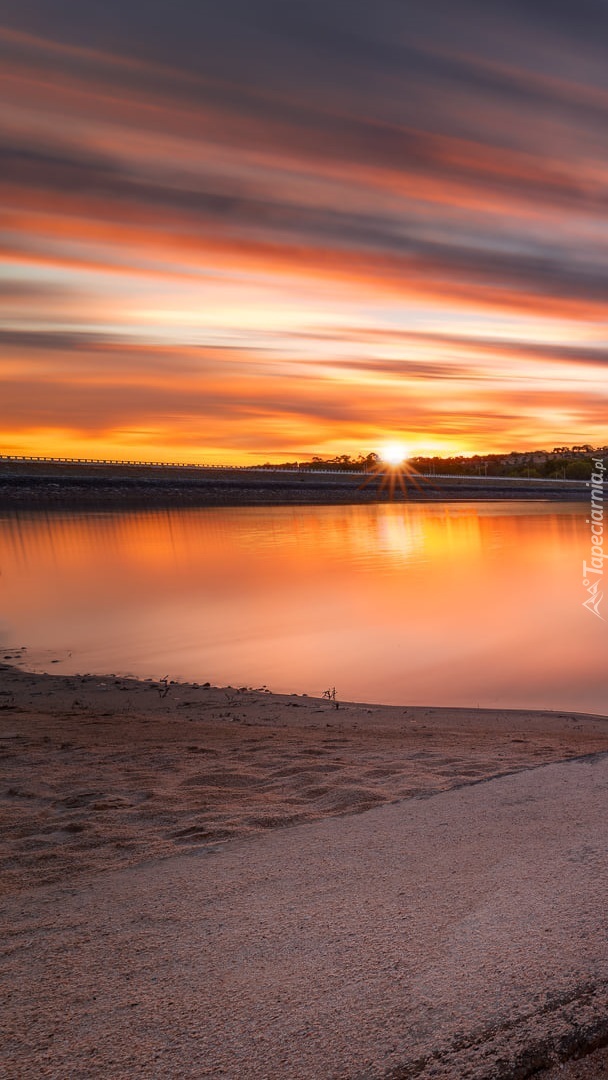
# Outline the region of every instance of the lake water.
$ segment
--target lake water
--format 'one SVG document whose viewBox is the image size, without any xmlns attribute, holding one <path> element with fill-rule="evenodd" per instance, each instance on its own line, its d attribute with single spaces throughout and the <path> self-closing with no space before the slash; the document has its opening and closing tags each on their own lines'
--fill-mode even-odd
<svg viewBox="0 0 608 1080">
<path fill-rule="evenodd" d="M 271 689 L 317 695 L 335 685 L 338 698 L 389 703 L 475 705 L 608 712 L 608 625 L 583 608 L 582 561 L 590 549 L 585 505 L 538 503 L 445 504 L 211 509 L 125 514 L 3 515 L 0 519 L 0 641 L 4 651 L 27 645 L 26 663 L 38 670 L 130 674 Z"/>
</svg>

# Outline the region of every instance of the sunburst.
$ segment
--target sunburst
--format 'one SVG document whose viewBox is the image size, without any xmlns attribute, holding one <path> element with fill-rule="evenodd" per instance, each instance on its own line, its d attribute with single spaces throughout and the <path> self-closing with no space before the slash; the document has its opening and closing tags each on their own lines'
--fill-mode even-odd
<svg viewBox="0 0 608 1080">
<path fill-rule="evenodd" d="M 379 481 L 379 492 L 387 491 L 390 499 L 394 498 L 397 487 L 401 490 L 404 498 L 408 497 L 407 482 L 418 490 L 422 491 L 421 481 L 426 480 L 407 459 L 408 450 L 405 444 L 394 441 L 383 444 L 378 461 L 373 466 L 358 490 L 362 490 L 375 481 Z"/>
<path fill-rule="evenodd" d="M 404 443 L 396 441 L 384 443 L 380 451 L 380 458 L 383 463 L 395 468 L 400 466 L 408 459 L 408 449 Z"/>
</svg>

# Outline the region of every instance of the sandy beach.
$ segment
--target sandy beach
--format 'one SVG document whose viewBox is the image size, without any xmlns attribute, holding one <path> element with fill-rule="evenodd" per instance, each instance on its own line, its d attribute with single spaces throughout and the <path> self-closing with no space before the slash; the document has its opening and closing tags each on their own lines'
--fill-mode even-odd
<svg viewBox="0 0 608 1080">
<path fill-rule="evenodd" d="M 358 704 L 271 694 L 263 688 L 234 688 L 147 682 L 112 676 L 32 674 L 13 666 L 11 653 L 0 670 L 1 868 L 5 953 L 10 959 L 7 1077 L 65 1076 L 67 1041 L 60 1037 L 61 1052 L 25 1037 L 26 1017 L 17 987 L 29 982 L 27 1016 L 34 1000 L 39 1023 L 57 1024 L 57 1007 L 74 1009 L 88 948 L 75 954 L 58 998 L 36 976 L 57 934 L 67 950 L 73 907 L 104 897 L 119 912 L 132 882 L 137 882 L 138 904 L 152 905 L 154 889 L 179 877 L 181 889 L 199 888 L 196 859 L 213 857 L 219 883 L 226 872 L 224 900 L 198 898 L 214 907 L 211 936 L 235 916 L 234 898 L 250 887 L 252 927 L 260 915 L 254 893 L 269 864 L 298 867 L 300 849 L 314 876 L 320 872 L 314 861 L 329 836 L 338 853 L 353 843 L 383 848 L 396 833 L 387 816 L 409 814 L 431 865 L 435 842 L 426 833 L 437 813 L 456 836 L 438 859 L 443 872 L 451 859 L 458 878 L 463 808 L 484 823 L 486 848 L 500 850 L 504 829 L 490 820 L 503 798 L 508 828 L 520 816 L 543 860 L 542 840 L 576 768 L 591 768 L 608 750 L 608 719 L 568 713 L 419 708 Z M 183 1045 L 169 1065 L 151 1065 L 144 1038 L 132 1062 L 119 1055 L 113 1067 L 107 1051 L 87 1064 L 80 1051 L 70 1076 L 216 1076 L 289 1077 L 529 1076 L 532 1072 L 487 1071 L 453 1072 L 438 1071 L 442 1060 L 428 1058 L 428 1033 L 406 1040 L 402 1030 L 384 1056 L 376 1037 L 383 1018 L 360 998 L 361 1015 L 372 1051 L 368 1071 L 358 1071 L 344 1049 L 333 1052 L 330 1029 L 300 1071 L 290 1058 L 289 1066 L 245 1062 L 229 1047 L 232 1022 L 223 989 L 231 980 L 216 956 L 215 989 L 224 1003 L 225 1030 L 204 1064 Z M 560 968 L 561 942 L 552 937 L 550 958 L 544 957 L 547 995 L 557 978 L 562 1001 L 582 974 Z M 167 975 L 161 959 L 135 976 L 137 994 L 162 1009 L 153 985 Z M 329 888 L 328 912 L 336 905 L 348 916 L 348 865 L 337 856 L 335 888 Z M 466 881 L 467 897 L 487 892 L 477 852 Z M 418 895 L 423 929 L 436 918 L 437 891 Z M 585 1016 L 571 1021 L 589 1033 L 597 1019 L 588 986 Z M 465 1006 L 469 990 L 452 989 L 452 1006 L 466 1027 Z M 521 1002 L 530 1006 L 539 991 L 539 972 L 529 986 L 521 979 Z M 562 1056 L 590 1048 L 594 1038 L 562 1042 Z M 527 889 L 534 887 L 535 860 L 517 866 Z M 550 1025 L 542 1027 L 546 1065 L 555 1051 Z M 488 960 L 487 993 L 500 996 L 495 972 Z M 228 884 L 234 861 L 243 869 L 244 885 Z M 578 928 L 588 944 L 594 930 L 591 913 Z M 370 895 L 368 919 L 378 926 L 378 896 Z M 397 1071 L 407 1058 L 409 1070 L 418 1041 L 419 1072 Z M 414 1030 L 420 1004 L 414 996 L 406 1026 Z M 437 1029 L 436 1051 L 447 1054 L 451 1041 Z M 99 916 L 91 915 L 87 939 L 100 948 L 95 932 Z M 599 854 L 594 864 L 597 888 L 603 884 L 604 865 Z M 593 994 L 601 998 L 603 968 L 594 971 Z M 115 1020 L 126 1005 L 114 996 L 109 1008 Z M 245 1030 L 248 1010 L 242 1004 L 234 1022 Z M 525 801 L 534 802 L 535 826 L 527 824 Z M 273 933 L 288 933 L 277 907 Z M 557 934 L 568 926 L 564 909 L 556 914 Z M 324 924 L 328 952 L 334 936 L 330 918 Z M 526 1029 L 525 1023 L 517 1037 L 520 1064 Z M 189 930 L 185 923 L 178 951 L 187 948 Z M 581 799 L 582 781 L 577 781 L 571 804 Z M 115 927 L 103 941 L 116 947 Z M 481 1070 L 479 1046 L 470 1058 Z M 546 782 L 551 808 L 540 798 Z M 129 950 L 129 935 L 121 935 L 121 949 Z M 353 862 L 354 888 L 361 862 Z M 445 1010 L 451 999 L 442 982 Z M 223 1059 L 217 1045 L 228 1046 Z"/>
<path fill-rule="evenodd" d="M 5 664 L 0 670 L 0 752 L 2 756 L 1 849 L 2 889 L 9 892 L 210 845 L 224 844 L 235 838 L 254 837 L 270 829 L 360 812 L 384 803 L 433 793 L 503 774 L 608 749 L 608 722 L 602 718 L 573 714 L 387 706 L 332 702 L 301 696 L 280 696 L 258 689 L 155 683 L 111 676 L 31 674 Z"/>
</svg>

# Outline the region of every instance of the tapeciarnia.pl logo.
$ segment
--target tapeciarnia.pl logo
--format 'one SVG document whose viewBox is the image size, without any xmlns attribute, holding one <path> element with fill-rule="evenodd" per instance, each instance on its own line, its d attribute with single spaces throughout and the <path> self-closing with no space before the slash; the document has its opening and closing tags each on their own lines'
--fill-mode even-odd
<svg viewBox="0 0 608 1080">
<path fill-rule="evenodd" d="M 603 547 L 604 533 L 603 529 L 604 507 L 604 496 L 603 492 L 605 465 L 602 459 L 592 459 L 594 468 L 590 481 L 587 485 L 590 489 L 590 518 L 585 521 L 591 526 L 591 556 L 590 563 L 583 559 L 583 585 L 589 595 L 582 605 L 599 618 L 604 620 L 599 609 L 603 596 L 602 587 L 603 583 L 604 561 L 608 556 L 604 553 Z"/>
</svg>

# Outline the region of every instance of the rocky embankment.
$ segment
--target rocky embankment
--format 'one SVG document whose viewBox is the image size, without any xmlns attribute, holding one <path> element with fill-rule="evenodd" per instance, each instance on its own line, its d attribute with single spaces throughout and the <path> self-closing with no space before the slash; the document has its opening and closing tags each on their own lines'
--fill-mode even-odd
<svg viewBox="0 0 608 1080">
<path fill-rule="evenodd" d="M 583 481 L 552 482 L 503 478 L 439 477 L 412 479 L 406 476 L 372 476 L 361 474 L 258 469 L 150 467 L 113 465 L 9 464 L 0 467 L 0 510 L 67 509 L 128 509 L 152 507 L 180 507 L 280 505 L 352 504 L 394 501 L 418 501 L 527 499 L 561 501 L 585 500 L 589 490 Z"/>
</svg>

